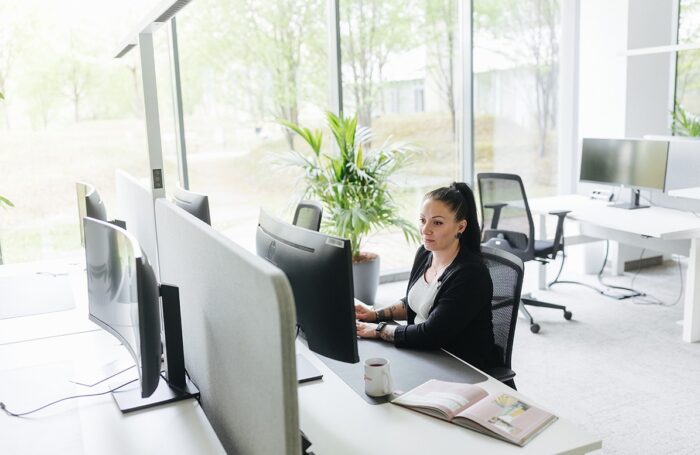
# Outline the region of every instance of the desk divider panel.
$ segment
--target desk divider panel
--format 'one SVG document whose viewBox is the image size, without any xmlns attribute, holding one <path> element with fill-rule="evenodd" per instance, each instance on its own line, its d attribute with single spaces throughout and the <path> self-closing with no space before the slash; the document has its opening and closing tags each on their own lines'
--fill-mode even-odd
<svg viewBox="0 0 700 455">
<path fill-rule="evenodd" d="M 151 265 L 155 269 L 156 277 L 160 277 L 159 260 L 157 248 L 156 227 L 153 196 L 150 188 L 123 170 L 116 170 L 115 175 L 117 209 L 116 218 L 126 222 L 126 230 L 137 239 L 142 249 L 146 254 Z"/>
<path fill-rule="evenodd" d="M 227 452 L 245 454 L 299 454 L 300 444 L 294 339 L 295 335 L 295 312 L 292 290 L 284 273 L 168 201 L 159 198 L 156 202 L 156 211 L 162 283 L 179 286 L 181 306 L 185 363 L 189 375 L 201 392 L 202 407 Z"/>
</svg>

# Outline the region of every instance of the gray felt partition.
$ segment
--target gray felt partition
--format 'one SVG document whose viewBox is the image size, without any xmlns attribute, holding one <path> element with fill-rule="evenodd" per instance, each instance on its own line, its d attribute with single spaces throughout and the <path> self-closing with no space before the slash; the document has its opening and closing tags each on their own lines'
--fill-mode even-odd
<svg viewBox="0 0 700 455">
<path fill-rule="evenodd" d="M 145 253 L 155 272 L 157 277 L 160 277 L 159 262 L 156 234 L 156 223 L 154 211 L 154 201 L 150 188 L 123 170 L 116 170 L 115 175 L 117 207 L 116 218 L 126 222 L 126 230 L 137 239 L 141 248 Z"/>
<path fill-rule="evenodd" d="M 228 453 L 259 455 L 300 453 L 300 442 L 294 341 L 295 335 L 295 311 L 292 291 L 286 277 L 280 270 L 236 244 L 210 227 L 168 201 L 159 198 L 156 202 L 158 248 L 161 260 L 161 282 L 179 286 L 182 317 L 185 363 L 192 380 L 200 390 L 203 409 Z"/>
</svg>

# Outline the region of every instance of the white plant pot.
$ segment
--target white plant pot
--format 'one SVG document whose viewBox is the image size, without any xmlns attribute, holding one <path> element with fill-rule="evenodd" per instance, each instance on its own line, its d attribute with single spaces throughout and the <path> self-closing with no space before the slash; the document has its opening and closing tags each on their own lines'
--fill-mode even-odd
<svg viewBox="0 0 700 455">
<path fill-rule="evenodd" d="M 353 271 L 354 297 L 366 304 L 370 305 L 374 304 L 379 283 L 380 260 L 379 256 L 375 255 L 374 259 L 365 262 L 353 263 Z"/>
</svg>

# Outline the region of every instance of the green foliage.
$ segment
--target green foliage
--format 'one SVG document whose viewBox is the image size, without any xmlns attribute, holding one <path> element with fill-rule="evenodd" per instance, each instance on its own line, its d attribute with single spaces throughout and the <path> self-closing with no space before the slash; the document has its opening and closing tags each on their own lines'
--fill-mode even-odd
<svg viewBox="0 0 700 455">
<path fill-rule="evenodd" d="M 398 216 L 398 207 L 390 194 L 390 178 L 394 173 L 410 164 L 414 149 L 404 144 L 391 144 L 386 142 L 376 149 L 368 148 L 372 138 L 371 129 L 357 125 L 357 116 L 342 118 L 328 111 L 327 124 L 338 149 L 337 153 L 327 154 L 322 151 L 323 132 L 309 129 L 284 120 L 277 121 L 298 135 L 309 145 L 313 153 L 309 155 L 292 149 L 285 162 L 302 169 L 306 186 L 304 197 L 320 200 L 324 207 L 324 230 L 334 235 L 350 239 L 354 258 L 359 256 L 363 240 L 373 231 L 396 226 L 401 229 L 407 241 L 419 239 L 418 231 L 410 222 Z"/>
<path fill-rule="evenodd" d="M 672 131 L 674 135 L 693 137 L 700 137 L 700 118 L 686 111 L 681 104 L 676 103 L 676 109 L 672 113 L 673 120 L 672 125 Z"/>
<path fill-rule="evenodd" d="M 6 206 L 7 207 L 14 207 L 14 204 L 8 199 L 0 195 L 0 207 Z"/>
</svg>

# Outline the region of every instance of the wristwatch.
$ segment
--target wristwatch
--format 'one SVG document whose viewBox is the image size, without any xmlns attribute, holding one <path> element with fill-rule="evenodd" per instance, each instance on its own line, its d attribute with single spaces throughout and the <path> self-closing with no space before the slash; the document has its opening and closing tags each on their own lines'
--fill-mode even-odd
<svg viewBox="0 0 700 455">
<path fill-rule="evenodd" d="M 375 331 L 377 332 L 378 336 L 387 324 L 386 320 L 378 323 L 376 328 Z"/>
</svg>

